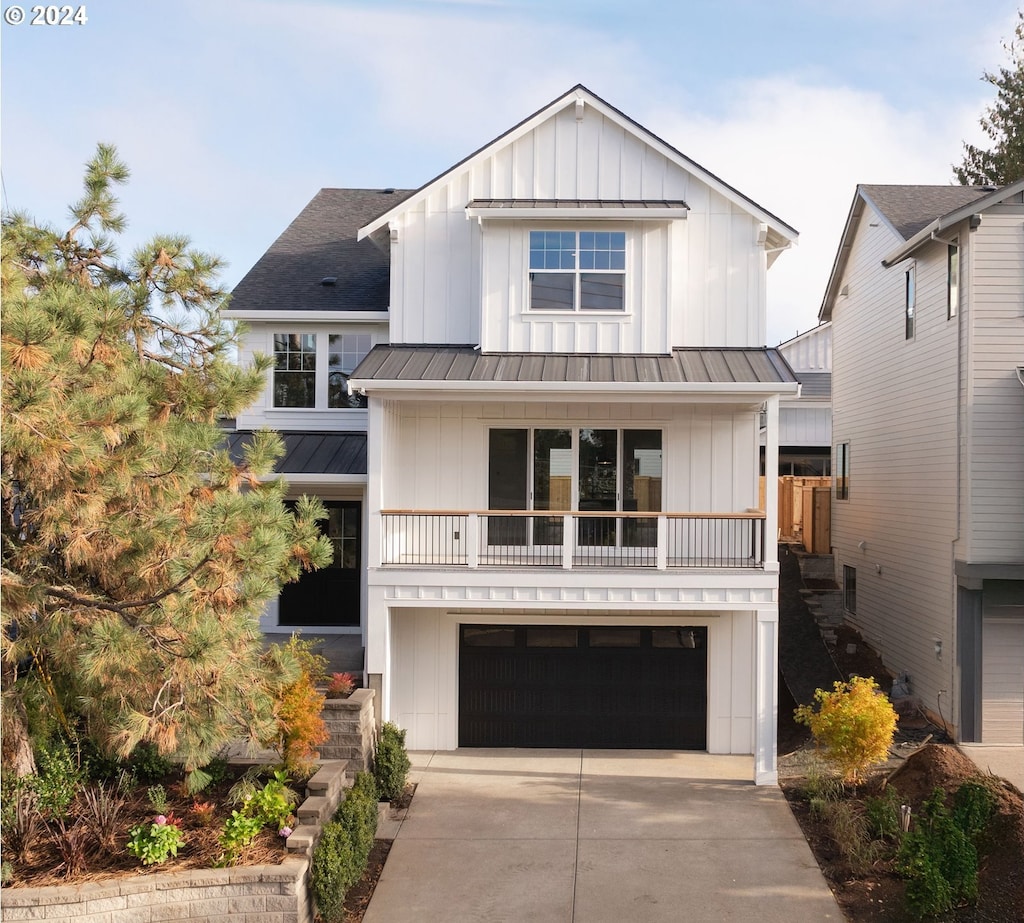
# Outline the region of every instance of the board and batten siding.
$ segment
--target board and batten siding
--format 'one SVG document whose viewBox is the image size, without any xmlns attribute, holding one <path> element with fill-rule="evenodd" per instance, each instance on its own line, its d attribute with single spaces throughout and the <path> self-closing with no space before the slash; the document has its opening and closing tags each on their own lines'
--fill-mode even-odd
<svg viewBox="0 0 1024 923">
<path fill-rule="evenodd" d="M 662 430 L 665 478 L 663 505 L 666 512 L 741 512 L 757 506 L 758 490 L 757 465 L 758 413 L 744 408 L 711 410 L 693 405 L 666 406 L 642 405 L 494 404 L 411 402 L 393 407 L 383 452 L 386 467 L 381 483 L 381 509 L 487 509 L 488 435 L 489 428 L 561 428 L 578 426 Z"/>
<path fill-rule="evenodd" d="M 458 624 L 485 621 L 507 624 L 588 624 L 597 622 L 603 625 L 698 624 L 708 628 L 708 677 L 707 748 L 709 753 L 742 754 L 754 753 L 756 656 L 755 613 L 749 611 L 721 612 L 709 617 L 693 611 L 668 617 L 664 611 L 645 612 L 607 610 L 585 614 L 572 614 L 556 611 L 491 610 L 485 614 L 472 610 L 392 607 L 389 618 L 392 643 L 391 719 L 407 730 L 406 745 L 410 750 L 431 749 L 454 749 L 458 742 Z"/>
<path fill-rule="evenodd" d="M 848 286 L 848 294 L 838 299 L 833 310 L 833 443 L 850 443 L 850 499 L 834 501 L 832 531 L 837 578 L 842 581 L 844 564 L 857 568 L 856 612 L 847 616 L 894 672 L 906 672 L 912 677 L 913 691 L 930 710 L 941 709 L 944 719 L 957 721 L 951 713 L 955 662 L 953 548 L 956 535 L 957 414 L 957 322 L 946 318 L 946 246 L 937 244 L 924 248 L 914 258 L 884 270 L 880 262 L 900 241 L 868 210 L 859 226 L 841 286 Z M 917 306 L 916 335 L 908 341 L 904 335 L 905 272 L 912 262 L 916 266 Z M 935 640 L 942 643 L 942 657 L 935 655 Z"/>
<path fill-rule="evenodd" d="M 758 222 L 687 171 L 590 106 L 579 122 L 569 106 L 520 138 L 453 172 L 421 201 L 396 216 L 397 240 L 392 242 L 391 342 L 481 344 L 486 350 L 667 352 L 673 346 L 763 346 L 766 326 L 766 253 L 757 244 Z M 467 219 L 465 208 L 472 199 L 526 199 L 685 200 L 690 210 L 686 218 L 652 221 L 600 222 L 600 226 L 627 229 L 627 311 L 618 317 L 527 315 L 528 279 L 526 243 L 530 226 L 581 228 L 585 222 L 476 221 Z"/>
<path fill-rule="evenodd" d="M 821 407 L 807 401 L 786 405 L 780 405 L 779 430 L 779 444 L 785 446 L 828 446 L 831 442 L 831 409 L 826 401 Z"/>
<path fill-rule="evenodd" d="M 1024 392 L 1015 370 L 1024 364 L 1024 204 L 995 207 L 985 213 L 981 226 L 971 234 L 971 310 L 968 318 L 970 342 L 967 406 L 967 495 L 965 541 L 957 556 L 972 562 L 1024 562 Z"/>
</svg>

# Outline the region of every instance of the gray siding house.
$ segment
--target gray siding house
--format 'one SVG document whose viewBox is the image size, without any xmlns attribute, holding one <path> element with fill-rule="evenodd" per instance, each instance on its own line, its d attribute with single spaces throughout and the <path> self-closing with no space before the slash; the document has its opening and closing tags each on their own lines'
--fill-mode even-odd
<svg viewBox="0 0 1024 923">
<path fill-rule="evenodd" d="M 858 186 L 819 315 L 833 325 L 833 539 L 837 576 L 843 588 L 846 617 L 880 653 L 893 673 L 906 673 L 922 707 L 964 742 L 1024 744 L 1024 288 L 1024 180 L 1005 187 Z"/>
</svg>

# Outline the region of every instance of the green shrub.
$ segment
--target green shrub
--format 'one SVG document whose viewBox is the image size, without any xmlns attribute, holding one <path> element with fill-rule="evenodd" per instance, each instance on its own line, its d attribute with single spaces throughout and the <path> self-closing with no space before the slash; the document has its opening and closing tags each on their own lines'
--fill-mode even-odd
<svg viewBox="0 0 1024 923">
<path fill-rule="evenodd" d="M 136 746 L 128 760 L 128 769 L 140 782 L 155 783 L 162 781 L 173 769 L 173 763 L 162 755 L 154 744 L 143 742 Z"/>
<path fill-rule="evenodd" d="M 868 830 L 873 837 L 897 842 L 902 837 L 901 812 L 902 799 L 896 789 L 889 787 L 879 796 L 868 797 L 865 801 L 865 811 L 868 824 Z"/>
<path fill-rule="evenodd" d="M 127 851 L 141 860 L 144 865 L 159 864 L 171 856 L 177 856 L 178 849 L 184 842 L 184 836 L 178 826 L 162 815 L 158 815 L 152 822 L 133 827 L 129 832 Z"/>
<path fill-rule="evenodd" d="M 377 821 L 377 789 L 373 776 L 365 772 L 359 774 L 338 810 L 333 821 L 325 826 L 312 858 L 311 871 L 311 885 L 319 914 L 326 923 L 340 923 L 344 915 L 343 905 L 348 890 L 359 881 L 365 869 L 373 845 Z"/>
<path fill-rule="evenodd" d="M 385 722 L 382 728 L 375 755 L 374 766 L 374 775 L 381 800 L 396 801 L 400 799 L 404 791 L 411 765 L 405 746 L 406 731 L 391 722 Z"/>
<path fill-rule="evenodd" d="M 34 785 L 38 801 L 36 806 L 44 819 L 60 819 L 66 817 L 68 809 L 81 788 L 84 780 L 84 774 L 66 743 L 60 741 L 41 747 L 37 756 L 38 773 Z"/>
<path fill-rule="evenodd" d="M 233 810 L 230 817 L 226 820 L 219 841 L 223 852 L 217 864 L 222 867 L 233 864 L 239 857 L 243 849 L 249 846 L 262 830 L 264 825 L 260 818 L 251 816 L 241 811 Z"/>
<path fill-rule="evenodd" d="M 311 865 L 311 887 L 319 914 L 325 923 L 341 923 L 344 916 L 344 901 L 349 885 L 353 863 L 353 851 L 351 837 L 341 823 L 332 821 L 324 826 L 318 843 L 313 853 Z"/>
<path fill-rule="evenodd" d="M 284 771 L 276 770 L 272 778 L 266 782 L 262 788 L 257 789 L 246 803 L 245 812 L 250 815 L 259 819 L 263 826 L 270 826 L 278 830 L 287 825 L 297 803 L 297 795 L 288 787 L 288 777 Z"/>
<path fill-rule="evenodd" d="M 853 676 L 848 683 L 836 682 L 832 693 L 819 689 L 814 692 L 818 710 L 809 705 L 802 705 L 795 710 L 794 716 L 797 721 L 809 726 L 816 742 L 824 748 L 824 757 L 837 766 L 847 781 L 857 781 L 861 773 L 871 765 L 885 760 L 895 732 L 897 717 L 888 697 L 881 693 L 873 679 Z"/>
<path fill-rule="evenodd" d="M 906 902 L 911 913 L 919 919 L 945 912 L 961 902 L 975 900 L 978 890 L 978 856 L 975 842 L 986 826 L 992 810 L 991 794 L 981 785 L 969 782 L 960 787 L 954 797 L 954 813 L 946 807 L 944 792 L 939 788 L 923 803 L 917 825 L 904 838 L 898 857 L 898 869 L 908 880 Z"/>
</svg>

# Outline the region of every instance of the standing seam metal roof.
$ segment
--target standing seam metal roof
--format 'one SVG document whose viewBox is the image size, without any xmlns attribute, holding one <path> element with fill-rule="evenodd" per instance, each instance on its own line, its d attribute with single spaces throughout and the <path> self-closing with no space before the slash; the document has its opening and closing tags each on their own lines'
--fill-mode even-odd
<svg viewBox="0 0 1024 923">
<path fill-rule="evenodd" d="M 679 348 L 666 355 L 636 354 L 522 353 L 483 353 L 473 346 L 409 345 L 376 345 L 351 374 L 352 379 L 362 380 L 419 382 L 428 381 L 627 383 L 787 384 L 797 382 L 797 378 L 780 352 L 774 348 Z"/>
<path fill-rule="evenodd" d="M 281 432 L 286 451 L 274 467 L 277 474 L 316 474 L 365 475 L 367 471 L 366 432 Z M 241 459 L 245 445 L 253 435 L 251 431 L 238 430 L 227 435 L 228 450 L 233 458 Z"/>
</svg>

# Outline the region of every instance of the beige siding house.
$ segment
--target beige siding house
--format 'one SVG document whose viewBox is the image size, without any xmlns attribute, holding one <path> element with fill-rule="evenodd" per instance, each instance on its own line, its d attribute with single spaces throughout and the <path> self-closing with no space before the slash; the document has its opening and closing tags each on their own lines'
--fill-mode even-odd
<svg viewBox="0 0 1024 923">
<path fill-rule="evenodd" d="M 998 189 L 977 187 L 861 186 L 856 191 L 821 310 L 821 320 L 831 322 L 833 343 L 833 546 L 848 619 L 880 653 L 892 672 L 906 674 L 923 708 L 943 722 L 960 741 L 1024 744 L 1024 395 L 1020 367 L 1024 365 L 1024 183 Z"/>
</svg>

